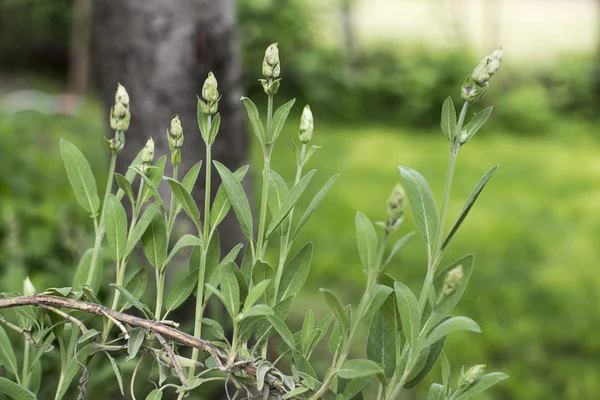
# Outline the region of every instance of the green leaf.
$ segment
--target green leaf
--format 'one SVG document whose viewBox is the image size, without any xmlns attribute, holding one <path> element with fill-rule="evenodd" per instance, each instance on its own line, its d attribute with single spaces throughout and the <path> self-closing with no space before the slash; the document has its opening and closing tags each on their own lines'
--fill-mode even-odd
<svg viewBox="0 0 600 400">
<path fill-rule="evenodd" d="M 408 342 L 413 346 L 415 345 L 420 331 L 420 317 L 418 301 L 410 289 L 400 282 L 394 282 L 394 288 L 396 297 L 396 301 L 401 320 L 404 333 Z"/>
<path fill-rule="evenodd" d="M 212 237 L 208 246 L 206 257 L 206 264 L 204 281 L 213 284 L 214 286 L 218 286 L 220 279 L 222 268 L 226 262 L 219 263 L 220 257 L 220 240 L 219 236 L 218 231 L 215 231 Z M 199 266 L 200 258 L 200 254 L 198 258 L 198 264 L 194 264 Z M 200 251 L 200 247 L 197 247 L 198 251 Z"/>
<path fill-rule="evenodd" d="M 508 375 L 500 372 L 495 372 L 484 375 L 480 377 L 468 388 L 459 396 L 455 400 L 465 400 L 488 389 L 492 386 L 508 378 Z"/>
<path fill-rule="evenodd" d="M 292 333 L 283 321 L 275 315 L 272 315 L 267 317 L 269 321 L 273 327 L 279 334 L 285 343 L 291 348 L 295 348 L 295 342 Z"/>
<path fill-rule="evenodd" d="M 265 340 L 273 334 L 273 330 L 271 325 L 269 321 L 263 320 L 258 323 L 254 331 L 254 334 L 257 341 L 255 342 L 258 344 Z M 279 302 L 273 307 L 274 315 L 280 319 L 280 320 L 285 321 L 294 300 L 296 296 L 292 296 L 288 298 Z"/>
<path fill-rule="evenodd" d="M 175 197 L 186 213 L 199 230 L 201 226 L 200 217 L 200 212 L 195 201 L 193 199 L 191 195 L 182 184 L 175 180 L 171 178 L 164 178 L 170 186 Z"/>
<path fill-rule="evenodd" d="M 387 267 L 389 264 L 393 259 L 398 252 L 399 251 L 411 240 L 414 235 L 415 232 L 409 232 L 396 241 L 388 257 L 384 263 L 383 268 Z"/>
<path fill-rule="evenodd" d="M 182 279 L 175 287 L 171 292 L 167 298 L 165 305 L 165 309 L 169 311 L 173 310 L 179 307 L 192 293 L 198 281 L 199 275 L 198 269 L 196 269 Z"/>
<path fill-rule="evenodd" d="M 475 114 L 470 122 L 466 125 L 464 129 L 467 134 L 467 141 L 471 139 L 480 129 L 484 125 L 488 119 L 492 111 L 493 107 L 491 106 Z"/>
<path fill-rule="evenodd" d="M 263 387 L 264 387 L 264 381 L 265 377 L 269 370 L 273 368 L 273 366 L 270 362 L 266 361 L 261 361 L 263 362 L 260 362 L 256 369 L 256 382 L 258 391 L 262 391 Z"/>
<path fill-rule="evenodd" d="M 131 234 L 128 238 L 126 247 L 125 248 L 125 257 L 128 257 L 132 253 L 135 246 L 140 240 L 142 236 L 154 218 L 155 214 L 159 212 L 160 203 L 153 203 L 146 209 L 144 213 L 135 225 Z"/>
<path fill-rule="evenodd" d="M 456 233 L 463 222 L 466 218 L 472 207 L 479 196 L 499 165 L 496 165 L 483 175 L 473 189 L 468 198 L 455 223 L 442 245 L 442 251 L 446 248 L 450 241 Z"/>
<path fill-rule="evenodd" d="M 364 388 L 371 380 L 371 375 L 366 377 L 356 378 L 349 381 L 344 389 L 343 394 L 343 398 L 346 399 L 359 400 L 363 399 L 361 392 Z"/>
<path fill-rule="evenodd" d="M 70 357 L 64 377 L 59 383 L 59 387 L 57 388 L 55 400 L 59 400 L 63 398 L 69 387 L 73 379 L 80 369 L 82 367 L 75 361 L 74 357 Z M 89 345 L 87 345 L 77 351 L 77 358 L 80 362 L 85 364 L 85 360 L 92 352 L 94 348 Z M 73 354 L 70 351 L 69 354 Z"/>
<path fill-rule="evenodd" d="M 218 113 L 213 117 L 210 129 L 210 134 L 209 143 L 214 143 L 214 141 L 219 131 L 221 120 L 220 114 Z"/>
<path fill-rule="evenodd" d="M 283 127 L 291 109 L 297 99 L 292 99 L 278 108 L 275 112 L 273 118 L 272 124 L 273 134 L 272 141 L 275 141 L 278 137 Z"/>
<path fill-rule="evenodd" d="M 0 363 L 7 371 L 16 376 L 17 376 L 18 372 L 18 366 L 16 356 L 14 352 L 13 347 L 8 336 L 6 332 L 2 326 L 0 326 Z"/>
<path fill-rule="evenodd" d="M 121 193 L 126 194 L 131 204 L 134 205 L 135 203 L 135 199 L 132 187 L 130 181 L 124 176 L 120 174 L 116 173 L 115 174 L 116 181 L 120 189 L 117 193 L 117 200 L 123 197 L 118 195 Z"/>
<path fill-rule="evenodd" d="M 309 242 L 301 248 L 291 260 L 284 267 L 278 291 L 279 301 L 298 293 L 305 283 L 309 273 L 313 250 L 313 245 Z"/>
<path fill-rule="evenodd" d="M 156 166 L 151 167 L 148 173 L 146 174 L 134 167 L 128 167 L 135 171 L 141 178 L 144 182 L 143 193 L 141 198 L 142 204 L 148 200 L 151 195 L 155 198 L 156 202 L 160 204 L 164 211 L 164 204 L 156 185 L 153 181 L 157 175 L 162 178 L 162 173 L 164 170 L 164 159 L 163 161 L 162 169 Z"/>
<path fill-rule="evenodd" d="M 274 290 L 273 284 L 275 280 L 275 272 L 272 266 L 269 264 L 258 259 L 252 271 L 252 281 L 253 285 L 257 286 L 264 281 L 270 281 L 264 293 L 264 303 L 270 304 L 274 296 L 275 288 Z"/>
<path fill-rule="evenodd" d="M 303 386 L 299 387 L 298 387 L 288 392 L 282 397 L 280 398 L 285 399 L 291 399 L 308 391 L 309 389 L 306 387 L 301 387 Z"/>
<path fill-rule="evenodd" d="M 140 299 L 144 293 L 147 285 L 147 272 L 146 268 L 140 268 L 127 282 L 125 286 L 128 292 L 130 292 L 136 299 Z"/>
<path fill-rule="evenodd" d="M 309 205 L 300 219 L 292 236 L 292 240 L 294 240 L 300 231 L 302 227 L 306 224 L 325 196 L 333 184 L 339 176 L 339 174 L 336 174 L 326 182 L 326 183 L 313 199 Z"/>
<path fill-rule="evenodd" d="M 203 139 L 205 143 L 209 143 L 210 135 L 209 120 L 210 116 L 202 111 L 203 105 L 203 101 L 198 96 L 197 111 L 197 119 L 200 132 Z"/>
<path fill-rule="evenodd" d="M 321 288 L 320 290 L 325 296 L 326 301 L 340 323 L 345 337 L 348 335 L 350 330 L 350 320 L 338 296 L 332 291 L 328 289 Z"/>
<path fill-rule="evenodd" d="M 8 395 L 11 399 L 18 400 L 36 400 L 37 398 L 32 392 L 14 382 L 0 376 L 0 394 Z"/>
<path fill-rule="evenodd" d="M 429 246 L 434 246 L 435 237 L 438 224 L 438 219 L 435 202 L 431 190 L 424 177 L 416 171 L 410 168 L 400 166 L 401 177 L 409 199 L 416 227 L 419 232 Z"/>
<path fill-rule="evenodd" d="M 257 302 L 264 293 L 272 280 L 267 279 L 260 282 L 251 289 L 245 301 L 244 308 L 244 313 Z"/>
<path fill-rule="evenodd" d="M 223 184 L 221 184 L 218 189 L 213 202 L 210 214 L 210 223 L 211 227 L 215 227 L 220 224 L 227 214 L 231 206 L 228 196 Z M 240 183 L 243 180 L 249 168 L 250 167 L 246 165 L 236 170 L 233 174 Z"/>
<path fill-rule="evenodd" d="M 273 218 L 280 208 L 284 200 L 288 194 L 289 190 L 285 181 L 277 172 L 271 169 L 269 176 L 269 182 L 267 203 L 271 214 Z M 282 232 L 287 232 L 288 227 L 291 222 L 287 219 L 282 220 L 281 228 Z"/>
<path fill-rule="evenodd" d="M 124 256 L 124 252 L 127 236 L 127 216 L 124 208 L 119 200 L 114 195 L 110 194 L 107 198 L 104 205 L 105 209 L 105 217 L 106 235 L 110 251 L 114 260 L 118 261 Z"/>
<path fill-rule="evenodd" d="M 427 347 L 431 346 L 445 336 L 453 332 L 463 330 L 471 331 L 479 333 L 481 332 L 480 328 L 476 322 L 469 318 L 465 317 L 451 317 L 434 328 L 427 337 L 425 341 L 423 346 Z"/>
<path fill-rule="evenodd" d="M 382 307 L 376 312 L 370 324 L 367 341 L 367 355 L 368 359 L 380 365 L 383 365 L 383 373 L 389 379 L 394 373 L 396 362 L 396 342 L 395 338 L 396 334 L 396 317 L 395 304 L 393 298 L 389 297 Z"/>
<path fill-rule="evenodd" d="M 253 232 L 253 228 L 252 217 L 249 203 L 243 188 L 239 180 L 222 164 L 214 160 L 214 164 L 222 180 L 222 184 L 226 191 L 228 197 L 239 221 L 244 235 L 250 240 L 252 240 Z"/>
<path fill-rule="evenodd" d="M 442 107 L 441 122 L 441 130 L 445 133 L 446 137 L 451 140 L 456 137 L 457 121 L 456 110 L 453 102 L 450 96 L 444 102 Z"/>
<path fill-rule="evenodd" d="M 275 214 L 272 219 L 267 230 L 266 235 L 268 239 L 271 235 L 288 215 L 306 188 L 316 170 L 311 170 L 295 185 L 290 190 L 286 197 L 283 201 L 279 209 Z"/>
<path fill-rule="evenodd" d="M 221 280 L 221 290 L 225 299 L 225 305 L 231 317 L 234 318 L 238 314 L 240 307 L 240 287 L 235 273 L 233 269 L 238 267 L 233 262 L 229 262 L 223 266 Z"/>
<path fill-rule="evenodd" d="M 131 184 L 135 178 L 136 174 L 133 170 L 128 169 L 126 172 L 124 181 L 120 183 L 119 176 L 124 177 L 120 174 L 115 174 L 115 176 L 120 188 L 117 192 L 116 197 L 120 201 L 127 190 L 127 185 L 131 193 L 128 192 L 127 194 L 130 199 L 131 204 L 134 204 L 134 196 L 133 191 L 131 188 Z M 138 152 L 135 158 L 130 165 L 131 166 L 137 167 L 141 164 L 141 160 L 143 149 Z"/>
<path fill-rule="evenodd" d="M 427 398 L 426 400 L 446 400 L 446 397 L 444 387 L 439 384 L 435 383 L 430 386 L 430 387 Z"/>
<path fill-rule="evenodd" d="M 367 271 L 371 271 L 377 268 L 376 264 L 378 241 L 376 232 L 370 220 L 362 212 L 357 212 L 355 220 L 357 242 L 360 258 L 363 265 Z"/>
<path fill-rule="evenodd" d="M 343 329 L 341 323 L 336 319 L 334 326 L 330 335 L 329 344 L 329 349 L 331 354 L 335 354 L 340 349 L 343 342 Z"/>
<path fill-rule="evenodd" d="M 100 332 L 95 329 L 90 329 L 87 331 L 78 339 L 78 343 L 80 344 L 84 343 L 94 337 L 99 335 L 102 332 Z"/>
<path fill-rule="evenodd" d="M 274 315 L 274 312 L 272 308 L 267 305 L 263 304 L 258 304 L 251 307 L 247 310 L 243 312 L 243 318 L 260 317 L 266 316 L 270 316 Z"/>
<path fill-rule="evenodd" d="M 96 182 L 90 166 L 87 160 L 81 151 L 73 144 L 61 138 L 60 145 L 61 153 L 69 182 L 70 182 L 77 200 L 80 205 L 89 213 L 95 217 L 100 205 L 100 201 L 98 196 Z"/>
<path fill-rule="evenodd" d="M 146 330 L 142 328 L 136 327 L 131 331 L 130 336 L 128 343 L 128 356 L 126 360 L 134 359 L 137 355 L 145 339 L 146 335 Z"/>
<path fill-rule="evenodd" d="M 213 334 L 216 338 L 220 340 L 227 341 L 227 339 L 225 336 L 224 331 L 222 327 L 218 322 L 208 318 L 202 318 L 202 323 L 211 327 Z"/>
<path fill-rule="evenodd" d="M 410 380 L 403 386 L 408 389 L 415 387 L 425 379 L 431 371 L 435 365 L 442 352 L 445 342 L 447 336 L 443 336 L 443 337 L 432 345 L 429 349 L 426 361 L 424 365 L 420 371 Z"/>
<path fill-rule="evenodd" d="M 260 119 L 258 110 L 254 103 L 250 99 L 246 97 L 242 97 L 241 99 L 244 103 L 247 113 L 255 134 L 258 137 L 261 144 L 264 144 L 266 139 L 265 132 L 264 128 Z"/>
<path fill-rule="evenodd" d="M 161 400 L 162 398 L 162 391 L 161 391 L 158 389 L 154 389 L 149 393 L 145 399 L 146 400 Z"/>
<path fill-rule="evenodd" d="M 370 360 L 364 359 L 354 359 L 345 361 L 338 373 L 338 377 L 345 379 L 351 379 L 371 376 L 381 372 L 382 370 L 382 366 Z"/>
<path fill-rule="evenodd" d="M 123 287 L 117 284 L 111 283 L 110 285 L 118 290 L 124 296 L 128 303 L 129 303 L 142 312 L 146 317 L 150 319 L 154 319 L 153 313 L 150 310 L 146 305 L 142 303 L 136 298 L 134 294 L 133 294 Z"/>
<path fill-rule="evenodd" d="M 386 285 L 377 284 L 374 288 L 372 295 L 369 297 L 364 297 L 361 301 L 366 301 L 366 310 L 363 319 L 365 321 L 369 321 L 375 314 L 384 303 L 394 290 Z"/>
<path fill-rule="evenodd" d="M 442 379 L 444 387 L 444 391 L 447 392 L 450 386 L 451 373 L 451 369 L 449 361 L 444 352 L 441 353 L 442 373 Z"/>
<path fill-rule="evenodd" d="M 119 366 L 112 356 L 111 357 L 108 351 L 104 351 L 109 360 L 114 372 L 117 379 L 117 380 L 121 394 L 124 395 L 123 380 L 122 373 Z"/>
<path fill-rule="evenodd" d="M 318 344 L 323 338 L 327 332 L 331 323 L 333 319 L 334 315 L 333 313 L 329 313 L 328 315 L 323 318 L 315 328 L 315 332 L 318 331 L 318 335 L 314 335 L 307 352 L 309 356 Z"/>
<path fill-rule="evenodd" d="M 180 238 L 171 251 L 164 262 L 162 266 L 162 271 L 168 266 L 172 259 L 176 254 L 179 250 L 185 247 L 198 246 L 202 246 L 202 238 L 189 234 L 187 234 Z"/>
<path fill-rule="evenodd" d="M 90 267 L 91 267 L 93 252 L 94 249 L 90 248 L 82 255 L 73 279 L 72 288 L 79 290 L 81 286 L 86 283 Z M 102 280 L 104 263 L 103 260 L 102 248 L 100 247 L 96 262 L 96 267 L 94 270 L 94 274 L 92 278 L 90 286 L 94 293 L 97 293 Z"/>
<path fill-rule="evenodd" d="M 198 176 L 202 166 L 202 160 L 200 160 L 188 171 L 182 180 L 181 183 L 186 190 L 190 193 L 197 181 Z"/>
<path fill-rule="evenodd" d="M 157 269 L 161 268 L 167 257 L 167 249 L 168 245 L 167 232 L 164 219 L 161 213 L 157 211 L 154 216 L 148 227 L 142 236 L 142 242 L 144 253 L 150 264 Z"/>
<path fill-rule="evenodd" d="M 314 314 L 312 310 L 309 310 L 306 315 L 303 324 L 301 334 L 301 347 L 305 355 L 308 353 L 311 341 L 312 334 L 315 328 L 314 325 Z"/>
</svg>

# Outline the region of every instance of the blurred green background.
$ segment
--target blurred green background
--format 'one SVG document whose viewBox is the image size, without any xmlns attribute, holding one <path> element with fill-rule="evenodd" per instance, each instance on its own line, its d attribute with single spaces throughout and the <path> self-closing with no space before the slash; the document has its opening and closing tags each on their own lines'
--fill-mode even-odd
<svg viewBox="0 0 600 400">
<path fill-rule="evenodd" d="M 480 363 L 511 376 L 481 399 L 600 399 L 600 245 L 600 140 L 598 136 L 600 97 L 600 2 L 592 0 L 513 1 L 479 0 L 454 1 L 346 0 L 236 0 L 247 93 L 261 105 L 264 96 L 256 80 L 266 44 L 280 42 L 283 82 L 277 102 L 296 96 L 299 104 L 310 103 L 316 119 L 313 143 L 322 146 L 308 165 L 318 171 L 311 188 L 315 189 L 337 171 L 341 176 L 303 233 L 300 242 L 311 240 L 316 245 L 310 279 L 289 317 L 297 327 L 308 308 L 320 316 L 328 311 L 316 288 L 323 286 L 336 288 L 348 302 L 356 303 L 364 281 L 355 245 L 354 214 L 360 210 L 374 220 L 384 219 L 387 195 L 399 178 L 397 165 L 406 165 L 423 172 L 439 200 L 449 147 L 438 126 L 442 101 L 450 94 L 458 104 L 460 85 L 481 57 L 502 43 L 506 57 L 487 97 L 476 108 L 494 105 L 493 117 L 476 138 L 461 150 L 451 199 L 450 220 L 454 219 L 474 184 L 492 165 L 501 164 L 446 254 L 444 264 L 471 252 L 476 256 L 475 272 L 457 311 L 480 322 L 483 335 L 462 334 L 449 338 L 445 348 L 454 368 Z M 93 90 L 80 101 L 74 113 L 49 115 L 34 111 L 12 112 L 9 94 L 27 87 L 53 94 L 64 91 L 67 49 L 70 30 L 71 1 L 4 0 L 0 7 L 0 291 L 20 289 L 23 277 L 29 274 L 37 287 L 65 286 L 72 275 L 82 249 L 89 247 L 92 227 L 71 192 L 57 149 L 60 137 L 78 144 L 91 162 L 101 188 L 107 159 L 102 143 L 107 119 Z M 417 235 L 397 259 L 391 273 L 417 291 L 425 275 L 425 244 Z M 284 177 L 292 180 L 295 169 L 289 138 L 296 136 L 298 108 L 277 145 L 273 166 Z M 399 234 L 415 229 L 409 214 Z M 261 156 L 256 145 L 251 155 L 257 166 Z M 412 390 L 404 399 L 422 398 L 423 394 Z M 359 341 L 354 352 L 359 355 L 365 351 Z M 437 368 L 429 379 L 440 380 Z"/>
</svg>

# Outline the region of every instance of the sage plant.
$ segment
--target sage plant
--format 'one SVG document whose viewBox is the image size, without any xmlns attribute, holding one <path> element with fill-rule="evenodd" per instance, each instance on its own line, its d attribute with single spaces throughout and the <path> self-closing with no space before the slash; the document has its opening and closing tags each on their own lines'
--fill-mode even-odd
<svg viewBox="0 0 600 400">
<path fill-rule="evenodd" d="M 261 118 L 258 108 L 250 98 L 242 97 L 252 129 L 260 144 L 263 158 L 260 200 L 255 215 L 241 183 L 249 169 L 247 165 L 235 171 L 213 159 L 211 150 L 219 132 L 221 119 L 218 109 L 220 97 L 216 76 L 209 72 L 197 102 L 198 127 L 206 149 L 204 163 L 198 162 L 180 179 L 179 165 L 185 148 L 183 126 L 176 115 L 166 133 L 170 154 L 156 159 L 153 139 L 149 139 L 125 174 L 114 173 L 116 157 L 123 148 L 130 119 L 129 97 L 124 87 L 119 84 L 109 121 L 115 136 L 106 142 L 111 158 L 106 190 L 101 204 L 90 165 L 79 149 L 69 142 L 61 141 L 61 155 L 78 203 L 90 214 L 95 232 L 94 246 L 83 253 L 70 287 L 50 288 L 39 293 L 27 278 L 22 293 L 2 293 L 0 308 L 14 307 L 16 318 L 0 317 L 0 323 L 24 336 L 23 354 L 18 358 L 4 329 L 0 327 L 0 398 L 35 399 L 41 380 L 39 359 L 57 346 L 61 371 L 54 399 L 62 399 L 79 375 L 78 399 L 86 397 L 91 358 L 106 357 L 113 368 L 121 394 L 150 400 L 187 397 L 193 392 L 202 393 L 205 383 L 221 381 L 230 399 L 362 399 L 371 386 L 378 400 L 399 399 L 403 391 L 419 385 L 439 360 L 442 372 L 441 381 L 430 386 L 427 400 L 461 400 L 470 398 L 508 377 L 500 372 L 484 374 L 485 365 L 472 365 L 454 381 L 443 349 L 447 336 L 457 331 L 481 331 L 473 319 L 451 315 L 465 290 L 473 269 L 473 256 L 467 256 L 442 267 L 443 254 L 497 167 L 491 168 L 476 185 L 448 233 L 445 226 L 457 155 L 489 118 L 491 107 L 474 114 L 467 123 L 468 109 L 480 102 L 500 64 L 503 51 L 497 50 L 482 60 L 462 86 L 463 105 L 458 117 L 450 97 L 442 105 L 441 127 L 449 142 L 449 161 L 439 210 L 425 178 L 410 167 L 400 166 L 401 183 L 393 188 L 387 203 L 387 221 L 373 223 L 363 212 L 356 215 L 356 237 L 359 256 L 366 275 L 365 290 L 357 306 L 344 305 L 332 290 L 320 289 L 332 312 L 318 322 L 312 309 L 306 314 L 300 331 L 292 332 L 285 320 L 308 276 L 313 252 L 312 243 L 297 243 L 299 235 L 339 175 L 331 177 L 303 210 L 295 210 L 316 171 L 307 171 L 311 157 L 320 146 L 313 145 L 314 119 L 308 104 L 301 113 L 297 140 L 292 141 L 296 159 L 296 175 L 290 183 L 271 168 L 271 157 L 295 100 L 287 101 L 275 109 L 282 67 L 277 45 L 272 43 L 265 52 L 260 81 L 266 96 L 266 116 Z M 417 230 L 426 243 L 427 262 L 423 285 L 418 296 L 391 275 L 396 254 L 412 239 L 414 231 L 394 239 L 402 224 L 408 199 Z M 247 239 L 221 258 L 218 226 L 232 208 Z M 194 332 L 182 332 L 177 322 L 168 320 L 169 314 L 195 295 Z M 104 276 L 103 248 L 107 246 L 115 271 L 115 282 L 110 284 L 111 307 L 107 307 L 97 299 Z M 165 293 L 166 274 L 186 248 L 189 253 L 189 270 L 169 293 Z M 143 360 L 152 360 L 154 389 L 144 394 L 136 393 L 134 384 L 144 371 Z M 314 366 L 315 348 L 327 337 L 332 358 L 328 371 L 317 371 Z M 203 167 L 205 176 L 205 197 L 202 211 L 190 194 Z M 195 225 L 195 231 L 176 238 L 173 227 L 182 212 Z M 229 326 L 223 326 L 207 312 L 208 304 L 219 302 L 230 318 Z M 119 365 L 130 359 L 138 359 L 128 389 Z M 129 261 L 140 242 L 147 261 L 136 271 Z M 147 288 L 148 271 L 154 272 L 154 305 L 141 300 Z M 222 182 L 211 203 L 212 166 Z M 366 347 L 366 358 L 348 358 L 352 347 Z M 368 326 L 367 344 L 357 343 L 357 331 Z M 271 260 L 267 247 L 277 241 L 278 256 Z M 161 197 L 160 184 L 170 187 L 170 197 Z M 172 177 L 163 176 L 167 161 L 173 165 Z M 95 324 L 94 314 L 103 320 L 102 328 Z M 191 356 L 179 350 L 191 346 Z M 123 312 L 134 307 L 138 316 Z M 241 265 L 235 262 L 243 249 Z"/>
</svg>

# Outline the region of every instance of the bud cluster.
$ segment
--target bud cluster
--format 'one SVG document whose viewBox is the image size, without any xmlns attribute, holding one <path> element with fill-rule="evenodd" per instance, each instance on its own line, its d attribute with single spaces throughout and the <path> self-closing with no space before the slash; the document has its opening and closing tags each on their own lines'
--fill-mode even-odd
<svg viewBox="0 0 600 400">
<path fill-rule="evenodd" d="M 503 51 L 501 48 L 495 50 L 488 56 L 484 57 L 468 78 L 464 81 L 461 91 L 461 95 L 464 100 L 472 104 L 480 100 L 486 93 L 489 87 L 488 82 L 493 75 L 495 75 L 500 66 L 503 55 Z"/>
<path fill-rule="evenodd" d="M 109 140 L 107 138 L 107 146 L 110 151 L 117 154 L 123 149 L 125 142 L 125 132 L 129 128 L 131 115 L 129 108 L 130 102 L 129 96 L 125 88 L 119 83 L 115 96 L 115 105 L 110 110 L 110 128 L 116 131 L 115 137 Z"/>
<path fill-rule="evenodd" d="M 405 202 L 405 193 L 403 187 L 398 182 L 393 188 L 388 199 L 387 206 L 387 211 L 389 218 L 386 224 L 386 228 L 390 230 L 395 230 L 401 223 L 403 219 L 404 214 Z"/>
<path fill-rule="evenodd" d="M 280 75 L 280 63 L 279 52 L 277 43 L 273 43 L 266 49 L 262 67 L 262 74 L 267 79 L 260 79 L 260 81 L 266 94 L 271 95 L 276 94 L 280 85 L 280 79 L 278 79 Z"/>
<path fill-rule="evenodd" d="M 142 151 L 141 160 L 141 168 L 140 166 L 141 171 L 145 173 L 151 165 L 153 161 L 154 157 L 154 142 L 152 138 L 149 138 L 147 142 Z"/>
<path fill-rule="evenodd" d="M 483 373 L 485 371 L 486 365 L 482 364 L 483 365 L 476 365 L 469 368 L 466 373 L 462 374 L 459 380 L 459 387 L 465 388 L 473 384 Z"/>
<path fill-rule="evenodd" d="M 202 92 L 202 98 L 198 100 L 199 106 L 202 113 L 209 115 L 216 115 L 218 107 L 218 103 L 221 97 L 217 89 L 218 84 L 216 79 L 213 73 L 209 72 L 208 76 L 203 85 Z"/>
<path fill-rule="evenodd" d="M 453 294 L 456 290 L 460 284 L 464 277 L 463 266 L 459 265 L 448 272 L 445 278 L 443 283 L 442 292 L 443 296 L 449 296 Z"/>
<path fill-rule="evenodd" d="M 299 132 L 299 138 L 300 142 L 304 143 L 308 143 L 312 140 L 312 136 L 314 128 L 314 122 L 312 113 L 309 105 L 306 105 L 303 110 L 300 121 Z"/>
<path fill-rule="evenodd" d="M 167 137 L 171 154 L 172 165 L 175 166 L 179 165 L 181 161 L 181 148 L 184 141 L 183 130 L 178 116 L 177 116 L 171 120 L 170 129 L 171 130 L 167 129 Z"/>
</svg>

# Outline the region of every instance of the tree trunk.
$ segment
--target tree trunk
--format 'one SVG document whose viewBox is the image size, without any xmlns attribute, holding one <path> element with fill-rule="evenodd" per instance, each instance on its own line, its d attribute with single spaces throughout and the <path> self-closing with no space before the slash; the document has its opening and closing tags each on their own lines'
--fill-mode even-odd
<svg viewBox="0 0 600 400">
<path fill-rule="evenodd" d="M 219 105 L 222 121 L 219 134 L 212 150 L 212 157 L 234 170 L 245 163 L 247 155 L 247 140 L 244 130 L 244 120 L 240 100 L 242 93 L 242 74 L 238 49 L 233 0 L 104 0 L 95 2 L 94 17 L 94 47 L 97 71 L 108 122 L 108 108 L 114 104 L 114 94 L 118 81 L 125 86 L 131 98 L 131 125 L 126 134 L 126 145 L 118 160 L 117 171 L 123 173 L 150 136 L 155 140 L 157 157 L 170 154 L 165 132 L 172 118 L 178 113 L 184 130 L 180 178 L 200 159 L 204 158 L 205 148 L 198 129 L 196 113 L 197 97 L 210 70 L 215 74 L 222 97 Z M 234 216 L 230 214 L 220 226 L 221 247 L 224 252 L 244 240 Z M 204 172 L 191 193 L 200 206 L 204 203 Z M 213 167 L 212 191 L 213 196 L 218 186 L 218 176 Z"/>
</svg>

